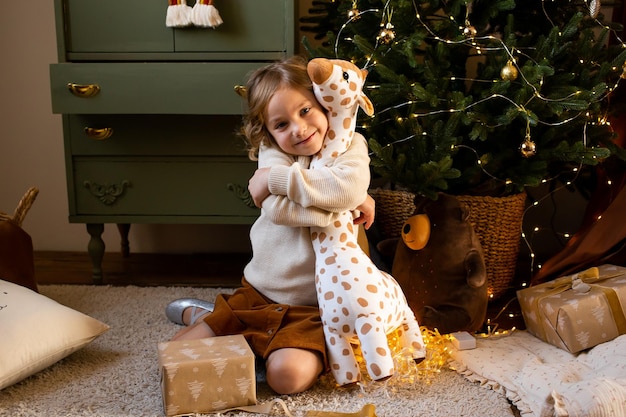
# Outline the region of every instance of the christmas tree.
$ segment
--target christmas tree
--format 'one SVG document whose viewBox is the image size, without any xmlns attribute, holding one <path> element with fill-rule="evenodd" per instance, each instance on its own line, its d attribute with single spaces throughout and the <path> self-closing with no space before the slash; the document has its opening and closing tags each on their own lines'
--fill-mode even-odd
<svg viewBox="0 0 626 417">
<path fill-rule="evenodd" d="M 597 165 L 612 155 L 626 160 L 626 152 L 612 141 L 616 136 L 608 120 L 619 108 L 615 93 L 626 74 L 626 49 L 617 35 L 622 25 L 605 21 L 599 0 L 347 0 L 315 0 L 308 16 L 302 19 L 303 29 L 312 32 L 321 45 L 313 47 L 307 36 L 303 41 L 310 55 L 350 60 L 368 71 L 367 94 L 375 105 L 375 117 L 360 116 L 359 128 L 370 143 L 372 172 L 399 188 L 433 198 L 441 191 L 457 194 L 503 196 L 538 185 L 547 180 Z"/>
</svg>

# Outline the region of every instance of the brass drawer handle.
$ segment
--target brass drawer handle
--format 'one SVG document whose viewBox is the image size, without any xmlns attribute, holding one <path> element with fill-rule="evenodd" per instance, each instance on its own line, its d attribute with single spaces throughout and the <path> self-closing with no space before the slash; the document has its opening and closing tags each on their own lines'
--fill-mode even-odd
<svg viewBox="0 0 626 417">
<path fill-rule="evenodd" d="M 67 86 L 71 93 L 78 97 L 85 98 L 91 97 L 97 94 L 100 90 L 99 85 L 95 84 L 85 84 L 87 85 L 72 83 L 68 83 Z"/>
<path fill-rule="evenodd" d="M 113 128 L 95 128 L 85 127 L 84 130 L 87 136 L 95 140 L 104 140 L 112 136 L 113 132 Z"/>
<path fill-rule="evenodd" d="M 247 90 L 245 86 L 241 85 L 235 85 L 234 88 L 234 92 L 238 95 L 243 98 L 247 98 Z"/>
</svg>

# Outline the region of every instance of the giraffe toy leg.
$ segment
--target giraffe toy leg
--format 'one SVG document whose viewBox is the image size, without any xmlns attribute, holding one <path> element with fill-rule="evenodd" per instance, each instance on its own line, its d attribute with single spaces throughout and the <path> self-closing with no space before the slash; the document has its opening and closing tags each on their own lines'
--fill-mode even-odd
<svg viewBox="0 0 626 417">
<path fill-rule="evenodd" d="M 421 359 L 425 357 L 426 353 L 425 345 L 419 325 L 412 310 L 406 305 L 404 313 L 405 319 L 403 323 L 403 330 L 399 337 L 401 346 L 409 351 L 414 359 Z"/>
<path fill-rule="evenodd" d="M 358 363 L 355 356 L 353 349 L 348 339 L 344 336 L 339 334 L 335 331 L 326 328 L 324 331 L 331 370 L 336 382 L 340 385 L 345 385 L 357 382 L 361 380 L 361 375 Z"/>
<path fill-rule="evenodd" d="M 394 363 L 391 351 L 388 344 L 388 339 L 383 327 L 376 328 L 372 327 L 372 323 L 378 323 L 370 317 L 362 316 L 355 320 L 355 329 L 357 333 L 368 373 L 372 380 L 380 380 L 393 375 L 394 371 Z"/>
</svg>

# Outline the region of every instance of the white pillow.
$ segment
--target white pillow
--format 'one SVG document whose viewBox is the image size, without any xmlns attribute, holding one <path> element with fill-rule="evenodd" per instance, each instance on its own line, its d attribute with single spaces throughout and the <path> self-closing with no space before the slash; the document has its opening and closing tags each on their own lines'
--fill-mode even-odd
<svg viewBox="0 0 626 417">
<path fill-rule="evenodd" d="M 83 347 L 108 330 L 109 326 L 84 314 L 60 304 L 53 300 L 22 286 L 0 279 L 0 390 L 22 380 L 31 375 L 42 370 Z"/>
</svg>

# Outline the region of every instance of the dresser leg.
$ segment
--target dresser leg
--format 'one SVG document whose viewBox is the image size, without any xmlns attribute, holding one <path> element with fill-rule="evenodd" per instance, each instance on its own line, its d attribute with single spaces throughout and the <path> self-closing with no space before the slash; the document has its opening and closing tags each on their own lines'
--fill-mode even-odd
<svg viewBox="0 0 626 417">
<path fill-rule="evenodd" d="M 104 230 L 104 224 L 100 223 L 95 224 L 91 223 L 85 225 L 90 236 L 90 240 L 88 244 L 88 252 L 92 262 L 92 277 L 93 283 L 99 285 L 103 283 L 102 261 L 105 249 L 105 244 L 102 238 L 102 234 Z"/>
<path fill-rule="evenodd" d="M 128 238 L 131 225 L 129 224 L 117 224 L 117 227 L 120 234 L 121 240 L 121 253 L 123 257 L 128 257 L 130 254 L 129 238 Z"/>
</svg>

